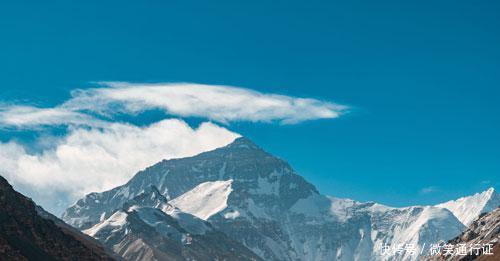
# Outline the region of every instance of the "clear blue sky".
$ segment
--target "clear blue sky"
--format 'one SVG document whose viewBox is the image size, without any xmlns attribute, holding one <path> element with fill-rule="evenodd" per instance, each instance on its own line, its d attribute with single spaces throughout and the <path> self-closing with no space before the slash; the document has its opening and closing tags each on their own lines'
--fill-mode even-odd
<svg viewBox="0 0 500 261">
<path fill-rule="evenodd" d="M 329 100 L 352 106 L 351 113 L 338 119 L 314 121 L 293 125 L 231 123 L 228 128 L 247 136 L 272 153 L 289 161 L 294 168 L 326 194 L 365 201 L 370 200 L 396 206 L 435 203 L 499 185 L 500 167 L 500 1 L 362 1 L 249 1 L 245 4 L 240 1 L 143 1 L 80 1 L 79 5 L 66 1 L 1 1 L 0 10 L 0 101 L 34 102 L 41 106 L 53 106 L 67 99 L 71 89 L 84 87 L 94 81 L 163 82 L 190 82 L 239 86 L 261 91 Z M 30 133 L 0 131 L 0 139 L 4 141 L 14 138 L 29 141 Z M 419 193 L 425 187 L 434 187 L 434 193 Z"/>
</svg>

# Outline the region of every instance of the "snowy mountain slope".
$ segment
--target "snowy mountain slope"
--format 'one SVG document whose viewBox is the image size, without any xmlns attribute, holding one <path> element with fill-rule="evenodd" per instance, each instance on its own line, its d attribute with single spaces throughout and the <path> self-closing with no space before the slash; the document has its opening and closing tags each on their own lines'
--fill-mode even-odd
<svg viewBox="0 0 500 261">
<path fill-rule="evenodd" d="M 325 234 L 345 232 L 337 241 L 342 242 L 350 238 L 352 243 L 331 245 L 336 254 L 332 252 L 325 256 L 312 255 L 305 250 L 303 260 L 412 260 L 418 259 L 418 254 L 413 255 L 407 252 L 398 255 L 390 254 L 382 255 L 381 249 L 383 245 L 394 246 L 412 244 L 416 253 L 425 253 L 428 249 L 429 244 L 458 235 L 465 228 L 451 212 L 445 209 L 428 206 L 422 206 L 399 208 L 393 208 L 373 203 L 361 203 L 347 199 L 329 198 L 330 203 L 318 196 L 313 196 L 308 199 L 299 201 L 291 210 L 295 213 L 300 213 L 306 225 L 311 224 L 324 224 L 328 226 L 324 228 Z M 296 234 L 308 234 L 310 227 Z M 308 235 L 309 240 L 315 235 Z M 298 239 L 299 242 L 307 239 Z M 300 220 L 300 216 L 295 218 Z"/>
<path fill-rule="evenodd" d="M 241 244 L 212 228 L 208 223 L 189 214 L 183 212 L 167 203 L 165 198 L 158 194 L 154 186 L 124 204 L 122 209 L 117 210 L 106 219 L 83 231 L 85 233 L 99 240 L 127 260 L 260 260 L 257 256 Z M 144 206 L 135 205 L 138 203 Z"/>
<path fill-rule="evenodd" d="M 452 238 L 460 233 L 465 227 L 449 210 L 430 206 L 421 206 L 402 208 L 392 208 L 384 207 L 380 206 L 373 206 L 369 208 L 372 212 L 372 239 L 374 243 L 375 254 L 381 259 L 389 258 L 389 254 L 384 256 L 381 250 L 384 245 L 393 246 L 403 246 L 410 245 L 414 246 L 413 252 L 426 254 L 429 250 L 430 244 L 439 242 L 441 240 Z M 409 251 L 399 254 L 393 256 L 398 260 L 411 260 L 418 256 Z"/>
<path fill-rule="evenodd" d="M 314 186 L 297 174 L 286 162 L 267 153 L 245 138 L 239 138 L 227 146 L 189 158 L 163 161 L 138 173 L 126 184 L 106 192 L 89 194 L 67 210 L 63 216 L 63 220 L 80 229 L 88 229 L 108 218 L 122 205 L 154 185 L 169 204 L 209 222 L 213 229 L 223 232 L 231 238 L 241 243 L 265 260 L 399 260 L 395 254 L 381 256 L 380 250 L 383 245 L 414 244 L 418 247 L 454 237 L 465 227 L 448 209 L 429 207 L 392 208 L 372 203 L 362 203 L 347 199 L 340 199 L 321 195 Z M 418 255 L 410 256 L 406 254 L 409 259 L 417 259 Z"/>
<path fill-rule="evenodd" d="M 204 182 L 182 195 L 170 201 L 170 204 L 178 208 L 184 212 L 189 213 L 201 219 L 206 220 L 211 216 L 223 210 L 227 207 L 227 203 L 228 197 L 232 190 L 231 187 L 232 179 L 227 181 Z"/>
<path fill-rule="evenodd" d="M 255 195 L 255 198 L 270 197 L 279 205 L 290 205 L 301 196 L 309 194 L 316 189 L 293 171 L 287 163 L 263 151 L 245 138 L 238 138 L 231 145 L 208 152 L 200 154 L 194 157 L 163 161 L 139 172 L 126 184 L 102 193 L 92 193 L 77 201 L 74 205 L 67 209 L 63 215 L 63 220 L 80 229 L 86 229 L 100 220 L 100 216 L 104 213 L 106 218 L 110 216 L 110 210 L 114 210 L 125 202 L 140 194 L 150 185 L 155 185 L 161 193 L 169 200 L 177 197 L 205 182 L 234 180 L 232 186 L 233 190 L 237 188 L 243 190 L 247 193 Z M 281 190 L 283 200 L 277 200 L 277 197 L 267 193 L 259 194 L 259 190 L 264 183 L 276 190 Z M 240 193 L 231 193 L 238 197 Z"/>
<path fill-rule="evenodd" d="M 466 226 L 468 226 L 483 213 L 487 213 L 492 211 L 497 208 L 500 204 L 500 195 L 495 192 L 494 188 L 491 188 L 486 191 L 471 196 L 459 198 L 460 199 L 449 201 L 435 206 L 438 207 L 445 208 L 449 210 Z"/>
<path fill-rule="evenodd" d="M 477 249 L 467 251 L 459 255 L 446 255 L 442 252 L 437 255 L 428 255 L 425 260 L 456 261 L 463 260 L 461 261 L 470 260 L 487 260 L 496 261 L 500 259 L 500 208 L 496 208 L 496 209 L 486 214 L 482 214 L 479 218 L 473 221 L 469 227 L 458 236 L 448 241 L 447 243 L 454 246 L 464 245 L 467 246 L 474 246 L 479 245 L 484 247 Z"/>
</svg>

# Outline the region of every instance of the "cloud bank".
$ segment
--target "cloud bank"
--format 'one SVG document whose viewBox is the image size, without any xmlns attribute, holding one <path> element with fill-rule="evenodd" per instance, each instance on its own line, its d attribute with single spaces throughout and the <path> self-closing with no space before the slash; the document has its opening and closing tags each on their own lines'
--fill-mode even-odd
<svg viewBox="0 0 500 261">
<path fill-rule="evenodd" d="M 87 128 L 74 128 L 64 137 L 57 141 L 57 145 L 53 148 L 34 154 L 27 152 L 24 147 L 14 142 L 0 143 L 0 174 L 4 176 L 15 185 L 26 189 L 26 193 L 51 212 L 58 214 L 66 207 L 80 197 L 90 192 L 107 190 L 127 182 L 136 172 L 164 159 L 192 156 L 204 151 L 211 150 L 225 145 L 233 141 L 239 135 L 211 123 L 203 123 L 198 128 L 194 129 L 181 120 L 167 119 L 145 127 L 113 123 L 105 129 Z"/>
<path fill-rule="evenodd" d="M 235 121 L 242 121 L 293 124 L 308 120 L 337 118 L 346 110 L 345 106 L 309 98 L 302 98 L 273 94 L 267 94 L 243 88 L 183 83 L 179 84 L 155 84 L 101 83 L 98 88 L 73 90 L 71 98 L 58 106 L 46 108 L 15 104 L 11 105 L 0 104 L 0 128 L 4 130 L 19 129 L 38 132 L 58 126 L 66 127 L 66 134 L 43 136 L 33 143 L 44 145 L 42 149 L 35 152 L 30 146 L 22 145 L 13 140 L 0 143 L 0 174 L 6 177 L 13 185 L 52 213 L 59 214 L 70 204 L 87 193 L 104 191 L 125 183 L 138 171 L 164 159 L 190 156 L 226 145 L 240 135 L 210 122 L 204 122 L 194 129 L 180 119 L 164 119 L 147 126 L 137 126 L 130 123 L 117 121 L 113 118 L 118 114 L 134 115 L 150 110 L 163 110 L 166 114 L 178 117 L 195 117 L 225 124 Z"/>
</svg>

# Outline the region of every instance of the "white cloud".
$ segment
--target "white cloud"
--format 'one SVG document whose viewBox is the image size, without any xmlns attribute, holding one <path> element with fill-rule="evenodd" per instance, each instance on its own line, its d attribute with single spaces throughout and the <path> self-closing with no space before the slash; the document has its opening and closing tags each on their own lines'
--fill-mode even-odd
<svg viewBox="0 0 500 261">
<path fill-rule="evenodd" d="M 15 105 L 13 106 L 4 106 L 0 107 L 0 126 L 14 127 L 24 129 L 35 128 L 41 126 L 66 125 L 78 125 L 101 126 L 105 123 L 85 114 L 59 107 L 51 108 L 40 108 L 29 106 L 19 106 Z"/>
<path fill-rule="evenodd" d="M 73 98 L 61 106 L 71 110 L 88 110 L 107 115 L 118 112 L 136 113 L 151 109 L 160 109 L 170 114 L 185 117 L 191 116 L 205 118 L 224 123 L 232 121 L 269 122 L 276 121 L 286 124 L 291 124 L 308 120 L 332 118 L 338 117 L 346 110 L 345 106 L 309 98 L 300 98 L 274 94 L 266 94 L 247 89 L 227 86 L 220 86 L 185 83 L 164 84 L 103 83 L 105 87 L 72 91 Z"/>
<path fill-rule="evenodd" d="M 71 203 L 80 197 L 90 192 L 107 190 L 127 182 L 136 172 L 164 159 L 190 156 L 228 144 L 239 135 L 211 123 L 203 123 L 197 129 L 193 129 L 181 120 L 170 119 L 161 121 L 145 127 L 139 127 L 126 124 L 110 123 L 107 128 L 70 128 L 68 135 L 60 139 L 55 147 L 35 154 L 28 153 L 22 146 L 13 142 L 0 143 L 0 173 L 17 187 L 24 188 L 23 192 L 34 198 L 36 202 L 54 213 L 58 214 Z"/>
<path fill-rule="evenodd" d="M 437 187 L 433 186 L 427 186 L 429 187 L 425 187 L 421 189 L 420 189 L 419 193 L 423 195 L 431 194 L 436 192 L 440 190 Z"/>
<path fill-rule="evenodd" d="M 102 88 L 79 89 L 72 92 L 72 98 L 61 105 L 51 108 L 41 108 L 30 106 L 8 105 L 0 105 L 0 127 L 10 127 L 26 129 L 31 129 L 43 126 L 66 125 L 85 125 L 95 127 L 105 126 L 107 122 L 91 116 L 88 112 L 92 112 L 107 116 L 110 120 L 114 114 L 120 113 L 134 114 L 149 110 L 156 109 L 162 110 L 169 114 L 184 117 L 196 117 L 205 118 L 223 123 L 234 121 L 269 122 L 279 122 L 283 124 L 293 124 L 308 120 L 336 118 L 346 111 L 347 107 L 333 103 L 310 98 L 300 98 L 282 95 L 262 93 L 247 89 L 234 87 L 185 83 L 159 84 L 104 83 Z"/>
<path fill-rule="evenodd" d="M 38 152 L 32 152 L 31 144 L 26 147 L 13 141 L 5 143 L 0 142 L 0 174 L 6 177 L 17 188 L 51 212 L 58 214 L 73 201 L 89 192 L 106 190 L 125 183 L 138 171 L 164 159 L 190 156 L 228 144 L 239 135 L 207 121 L 194 130 L 182 120 L 169 119 L 160 121 L 144 127 L 139 127 L 131 124 L 114 122 L 113 116 L 118 113 L 134 114 L 153 109 L 162 110 L 169 114 L 184 117 L 200 117 L 224 123 L 236 121 L 295 123 L 308 120 L 338 117 L 347 107 L 314 99 L 262 93 L 242 88 L 195 84 L 151 84 L 105 83 L 103 87 L 73 91 L 71 99 L 60 105 L 50 108 L 0 104 L 0 127 L 33 130 L 38 131 L 40 127 L 48 128 L 59 125 L 67 126 L 67 133 L 60 136 L 43 136 L 34 142 L 42 147 Z M 96 118 L 97 113 L 101 119 Z"/>
<path fill-rule="evenodd" d="M 491 184 L 491 181 L 489 180 L 484 180 L 480 182 L 482 185 L 487 185 Z"/>
</svg>

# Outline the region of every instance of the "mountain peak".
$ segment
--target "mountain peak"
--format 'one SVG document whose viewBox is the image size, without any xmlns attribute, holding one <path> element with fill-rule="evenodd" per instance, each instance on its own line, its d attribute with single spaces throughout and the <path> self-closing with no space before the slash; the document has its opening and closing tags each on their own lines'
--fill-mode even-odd
<svg viewBox="0 0 500 261">
<path fill-rule="evenodd" d="M 225 148 L 229 148 L 248 149 L 255 149 L 262 150 L 256 144 L 249 139 L 245 137 L 237 137 L 232 143 L 228 144 Z"/>
<path fill-rule="evenodd" d="M 146 206 L 151 207 L 158 207 L 158 206 L 163 204 L 167 204 L 168 200 L 160 193 L 157 187 L 153 185 L 149 185 L 139 194 L 123 204 L 123 208 L 126 209 L 134 205 Z"/>
<path fill-rule="evenodd" d="M 496 193 L 496 192 L 495 188 L 491 187 L 490 188 L 483 192 L 484 193 L 491 195 L 495 193 Z"/>
<path fill-rule="evenodd" d="M 446 208 L 452 212 L 464 225 L 468 226 L 478 217 L 483 213 L 489 212 L 496 208 L 500 205 L 500 196 L 495 193 L 495 189 L 492 187 L 482 192 L 479 192 L 473 195 L 460 198 L 456 200 L 452 200 L 435 206 Z"/>
</svg>

